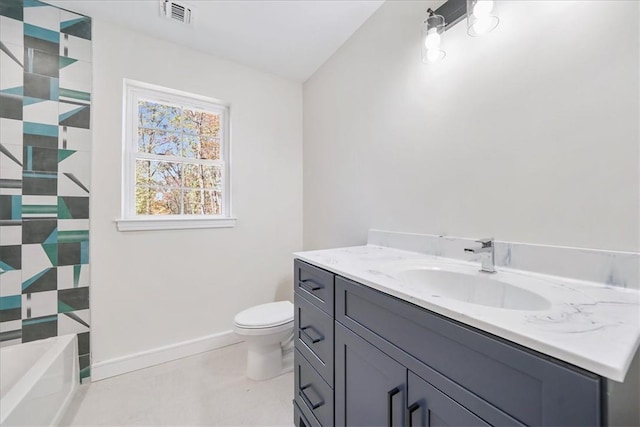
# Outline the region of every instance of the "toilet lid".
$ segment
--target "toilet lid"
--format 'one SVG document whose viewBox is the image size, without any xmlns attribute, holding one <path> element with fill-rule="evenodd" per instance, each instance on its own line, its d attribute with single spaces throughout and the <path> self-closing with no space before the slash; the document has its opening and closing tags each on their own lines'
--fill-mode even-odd
<svg viewBox="0 0 640 427">
<path fill-rule="evenodd" d="M 255 306 L 245 310 L 237 314 L 234 319 L 235 324 L 241 327 L 248 328 L 261 328 L 278 326 L 293 321 L 294 313 L 293 304 L 288 301 L 279 301 Z"/>
</svg>

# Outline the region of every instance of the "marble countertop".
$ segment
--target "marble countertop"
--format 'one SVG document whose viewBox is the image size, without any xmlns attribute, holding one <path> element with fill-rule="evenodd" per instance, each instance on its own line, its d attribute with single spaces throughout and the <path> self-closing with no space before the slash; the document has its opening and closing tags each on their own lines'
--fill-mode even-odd
<svg viewBox="0 0 640 427">
<path fill-rule="evenodd" d="M 551 304 L 547 310 L 533 311 L 513 310 L 483 306 L 440 297 L 418 285 L 405 283 L 389 266 L 395 263 L 415 260 L 437 262 L 465 267 L 474 266 L 477 270 L 478 264 L 379 246 L 367 245 L 363 246 L 294 253 L 295 257 L 388 294 L 516 343 L 616 381 L 622 382 L 640 342 L 640 292 L 596 283 L 504 268 L 499 268 L 498 276 L 503 273 L 517 279 L 517 286 L 534 292 L 546 298 Z"/>
</svg>

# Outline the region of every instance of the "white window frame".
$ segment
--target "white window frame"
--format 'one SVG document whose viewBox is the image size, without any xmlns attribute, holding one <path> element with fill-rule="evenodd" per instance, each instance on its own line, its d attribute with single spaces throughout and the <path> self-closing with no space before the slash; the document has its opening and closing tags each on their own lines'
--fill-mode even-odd
<svg viewBox="0 0 640 427">
<path fill-rule="evenodd" d="M 230 142 L 230 105 L 221 101 L 211 98 L 133 80 L 124 79 L 123 135 L 123 145 L 121 218 L 115 221 L 119 231 L 161 230 L 170 229 L 209 228 L 234 227 L 236 219 L 232 216 L 231 205 L 231 186 L 230 165 L 231 161 Z M 137 215 L 135 209 L 136 173 L 137 146 L 138 142 L 138 100 L 149 100 L 184 106 L 217 113 L 221 115 L 220 138 L 223 169 L 222 178 L 222 214 L 216 215 Z M 145 155 L 142 157 L 154 157 Z"/>
</svg>

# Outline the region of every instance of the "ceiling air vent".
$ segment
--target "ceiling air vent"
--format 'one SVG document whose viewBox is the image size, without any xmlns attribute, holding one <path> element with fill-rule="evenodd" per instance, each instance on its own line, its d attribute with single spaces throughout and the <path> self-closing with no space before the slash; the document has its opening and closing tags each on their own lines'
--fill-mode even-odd
<svg viewBox="0 0 640 427">
<path fill-rule="evenodd" d="M 166 17 L 172 20 L 180 22 L 180 23 L 189 24 L 191 23 L 192 15 L 192 7 L 187 6 L 183 3 L 169 0 L 163 0 L 161 3 L 161 14 Z"/>
</svg>

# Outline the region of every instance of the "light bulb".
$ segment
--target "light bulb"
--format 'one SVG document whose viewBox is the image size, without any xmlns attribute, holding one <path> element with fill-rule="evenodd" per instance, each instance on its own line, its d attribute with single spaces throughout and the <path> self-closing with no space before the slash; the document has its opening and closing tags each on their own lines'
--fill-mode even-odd
<svg viewBox="0 0 640 427">
<path fill-rule="evenodd" d="M 445 56 L 445 52 L 439 49 L 428 49 L 427 52 L 426 58 L 428 63 L 436 63 L 442 60 Z"/>
<path fill-rule="evenodd" d="M 441 42 L 441 38 L 440 34 L 438 34 L 437 28 L 432 28 L 428 30 L 427 35 L 424 42 L 426 48 L 429 49 L 434 49 L 439 47 Z"/>
<path fill-rule="evenodd" d="M 481 19 L 490 15 L 494 5 L 492 0 L 478 0 L 475 4 L 473 10 L 473 14 L 476 18 Z"/>
<path fill-rule="evenodd" d="M 476 35 L 482 35 L 487 33 L 494 29 L 497 24 L 496 19 L 491 16 L 486 16 L 476 20 L 472 25 L 473 31 Z"/>
<path fill-rule="evenodd" d="M 437 15 L 430 9 L 428 9 L 429 15 L 424 22 L 425 25 L 422 29 L 422 39 L 423 45 L 421 50 L 422 63 L 435 63 L 441 61 L 446 55 L 445 51 L 441 49 L 442 36 L 445 26 L 445 21 L 443 15 Z"/>
<path fill-rule="evenodd" d="M 490 32 L 496 28 L 499 23 L 499 19 L 495 14 L 493 9 L 495 5 L 493 0 L 467 0 L 467 10 L 471 10 L 471 13 L 467 15 L 467 31 L 470 36 L 474 37 L 481 36 Z"/>
</svg>

